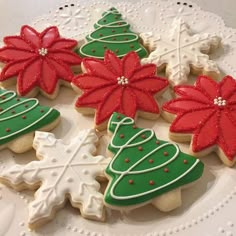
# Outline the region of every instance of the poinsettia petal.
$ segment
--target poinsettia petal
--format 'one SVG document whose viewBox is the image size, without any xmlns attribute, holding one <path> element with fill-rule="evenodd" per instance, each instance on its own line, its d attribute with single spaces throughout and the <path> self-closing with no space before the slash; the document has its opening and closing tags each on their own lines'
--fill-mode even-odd
<svg viewBox="0 0 236 236">
<path fill-rule="evenodd" d="M 114 84 L 114 82 L 106 80 L 106 79 L 90 75 L 86 74 L 82 74 L 84 75 L 79 75 L 73 78 L 73 79 L 72 83 L 78 87 L 82 89 L 92 89 L 98 87 L 102 87 Z"/>
<path fill-rule="evenodd" d="M 137 88 L 140 88 L 138 89 L 146 91 L 148 92 L 155 93 L 159 92 L 168 86 L 168 84 L 169 84 L 167 80 L 156 76 L 152 76 L 154 77 L 148 77 L 146 78 L 133 81 L 130 84 L 130 86 Z"/>
<path fill-rule="evenodd" d="M 31 27 L 27 25 L 23 25 L 25 26 L 22 26 L 21 31 L 21 37 L 33 47 L 36 49 L 40 48 L 41 46 L 40 34 L 34 29 Z"/>
<path fill-rule="evenodd" d="M 120 87 L 116 87 L 116 88 L 107 93 L 103 98 L 103 100 L 98 107 L 98 109 L 95 116 L 95 121 L 96 125 L 98 125 L 104 122 L 108 119 L 109 119 L 113 112 L 117 110 L 119 108 L 121 100 L 122 93 L 122 89 Z"/>
<path fill-rule="evenodd" d="M 190 98 L 197 101 L 205 103 L 208 103 L 213 101 L 200 90 L 194 86 L 186 85 L 181 85 L 179 86 L 175 86 L 174 89 L 175 93 L 183 97 Z"/>
<path fill-rule="evenodd" d="M 54 68 L 55 68 L 55 69 L 57 76 L 58 77 L 63 80 L 65 80 L 69 82 L 71 82 L 73 77 L 73 74 L 69 66 L 68 66 L 64 63 L 60 61 L 60 62 L 53 59 L 49 59 L 46 58 L 44 59 L 48 61 L 46 62 L 50 65 Z"/>
<path fill-rule="evenodd" d="M 41 43 L 42 47 L 47 48 L 49 48 L 54 41 L 59 37 L 59 33 L 57 27 L 53 26 L 51 27 L 49 27 L 44 30 L 40 35 L 41 39 Z"/>
<path fill-rule="evenodd" d="M 227 100 L 227 104 L 236 104 L 236 92 L 230 96 Z"/>
<path fill-rule="evenodd" d="M 122 61 L 122 69 L 123 73 L 122 73 L 125 77 L 129 79 L 138 68 L 140 68 L 141 64 L 140 63 L 140 59 L 136 52 L 132 52 L 134 51 L 128 53 L 122 58 L 121 63 Z"/>
<path fill-rule="evenodd" d="M 0 49 L 0 60 L 4 62 L 15 61 L 19 60 L 23 60 L 30 59 L 35 56 L 35 53 L 28 51 L 12 47 L 4 47 Z"/>
<path fill-rule="evenodd" d="M 223 99 L 227 99 L 233 95 L 234 93 L 235 95 L 236 89 L 236 81 L 230 76 L 225 76 L 219 84 L 220 90 L 220 94 Z"/>
<path fill-rule="evenodd" d="M 44 91 L 45 92 L 49 94 L 52 94 L 55 90 L 57 83 L 56 73 L 54 68 L 50 65 L 48 64 L 46 60 L 43 60 L 42 63 L 41 72 L 40 74 L 39 85 Z"/>
<path fill-rule="evenodd" d="M 152 64 L 144 64 L 146 65 L 142 65 L 140 68 L 136 69 L 131 77 L 129 77 L 129 80 L 133 82 L 140 79 L 144 79 L 150 77 L 154 77 L 156 73 L 156 65 Z"/>
<path fill-rule="evenodd" d="M 205 107 L 209 106 L 204 103 L 190 99 L 186 98 L 177 98 L 165 103 L 163 106 L 163 110 L 167 111 L 171 113 L 179 113 L 186 112 L 192 110 L 192 111 L 207 108 Z M 213 104 L 212 107 L 213 108 L 214 108 Z"/>
<path fill-rule="evenodd" d="M 42 62 L 41 60 L 36 60 L 38 59 L 31 61 L 26 65 L 24 70 L 21 72 L 20 73 L 17 79 L 17 83 L 18 89 L 19 94 L 23 96 L 27 94 L 36 86 L 37 86 L 39 78 L 40 78 L 40 73 Z"/>
<path fill-rule="evenodd" d="M 118 76 L 111 71 L 105 65 L 103 61 L 91 58 L 87 58 L 82 61 L 84 68 L 85 66 L 86 71 L 88 74 L 103 78 L 110 80 L 117 80 L 117 78 Z"/>
<path fill-rule="evenodd" d="M 11 62 L 5 65 L 1 72 L 0 81 L 2 81 L 9 78 L 14 76 L 18 74 L 19 72 L 24 70 L 25 67 L 28 62 L 28 60 L 25 60 L 21 61 Z"/>
<path fill-rule="evenodd" d="M 196 82 L 197 89 L 198 87 L 202 92 L 204 94 L 210 99 L 212 100 L 220 95 L 218 90 L 219 86 L 218 86 L 217 82 L 216 82 L 210 78 L 206 76 L 199 76 Z"/>
<path fill-rule="evenodd" d="M 100 103 L 109 92 L 113 90 L 118 86 L 116 85 L 114 86 L 105 86 L 94 89 L 89 90 L 84 92 L 78 99 L 76 103 L 76 107 L 83 107 L 81 106 L 90 107 L 96 107 L 98 103 Z"/>
<path fill-rule="evenodd" d="M 216 144 L 218 136 L 218 120 L 217 111 L 216 111 L 212 113 L 211 113 L 204 122 L 200 123 L 194 135 L 192 143 L 192 148 L 194 152 L 198 152 L 201 151 L 206 148 L 210 147 L 215 144 Z"/>
<path fill-rule="evenodd" d="M 77 41 L 76 40 L 68 39 L 60 38 L 56 40 L 51 44 L 50 49 L 55 49 L 53 50 L 62 49 L 72 49 L 77 45 Z"/>
<path fill-rule="evenodd" d="M 135 118 L 133 117 L 135 117 L 137 105 L 136 98 L 135 94 L 127 87 L 128 88 L 123 88 L 122 93 L 120 104 L 119 114 L 120 113 L 121 113 L 129 117 Z"/>
<path fill-rule="evenodd" d="M 118 76 L 122 76 L 123 75 L 122 72 L 121 60 L 111 51 L 110 50 L 106 50 L 105 54 L 104 61 L 107 66 L 114 74 Z"/>
<path fill-rule="evenodd" d="M 233 160 L 233 156 L 234 158 L 236 154 L 236 125 L 235 120 L 231 117 L 230 113 L 222 112 L 220 117 L 219 126 L 219 138 L 218 140 L 220 148 L 223 150 L 227 157 L 231 160 Z"/>
<path fill-rule="evenodd" d="M 67 50 L 53 50 L 55 51 L 50 50 L 47 57 L 52 58 L 57 61 L 57 60 L 64 61 L 62 62 L 67 63 L 73 65 L 77 65 L 81 63 L 82 59 L 75 53 L 71 52 Z"/>
<path fill-rule="evenodd" d="M 31 44 L 29 44 L 22 39 L 21 37 L 17 36 L 9 36 L 4 38 L 4 42 L 7 46 L 19 48 L 20 49 L 29 50 L 29 51 L 33 49 L 30 45 Z"/>
<path fill-rule="evenodd" d="M 152 113 L 159 114 L 159 110 L 158 105 L 154 98 L 150 94 L 145 92 L 141 90 L 135 89 L 133 89 L 132 92 L 136 95 L 137 109 L 137 110 Z"/>
<path fill-rule="evenodd" d="M 200 126 L 201 124 L 201 123 L 205 122 L 208 117 L 213 113 L 215 112 L 215 109 L 208 108 L 206 109 L 201 109 L 193 111 L 189 111 L 178 115 L 173 122 L 170 127 L 170 131 L 173 132 L 179 132 L 190 133 Z"/>
</svg>

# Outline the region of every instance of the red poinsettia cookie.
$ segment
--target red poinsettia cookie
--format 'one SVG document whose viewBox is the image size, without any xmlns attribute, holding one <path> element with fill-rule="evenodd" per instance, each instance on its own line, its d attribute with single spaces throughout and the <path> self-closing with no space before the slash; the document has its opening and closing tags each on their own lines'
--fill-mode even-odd
<svg viewBox="0 0 236 236">
<path fill-rule="evenodd" d="M 168 102 L 163 107 L 163 115 L 169 121 L 174 119 L 170 127 L 170 138 L 176 141 L 184 142 L 190 140 L 192 152 L 197 156 L 203 156 L 213 151 L 215 151 L 226 165 L 231 166 L 235 163 L 236 159 L 236 82 L 232 77 L 228 76 L 224 77 L 222 81 L 218 83 L 214 81 L 210 78 L 205 76 L 200 76 L 197 80 L 195 86 L 177 86 L 174 88 L 175 92 L 179 97 Z"/>
<path fill-rule="evenodd" d="M 6 45 L 0 49 L 0 61 L 6 63 L 1 73 L 0 80 L 1 85 L 5 87 L 15 82 L 15 76 L 17 76 L 17 90 L 19 95 L 24 96 L 35 96 L 39 91 L 46 96 L 50 98 L 54 98 L 57 96 L 59 89 L 59 84 L 69 84 L 74 76 L 70 67 L 74 65 L 80 65 L 81 58 L 71 50 L 76 47 L 77 41 L 60 37 L 57 27 L 49 27 L 40 33 L 28 25 L 22 26 L 20 36 L 9 36 L 4 38 L 4 42 Z"/>
<path fill-rule="evenodd" d="M 143 117 L 153 119 L 158 117 L 160 113 L 157 102 L 155 100 L 154 96 L 162 94 L 168 86 L 168 80 L 156 76 L 156 66 L 152 64 L 141 65 L 138 55 L 134 52 L 129 53 L 120 60 L 112 51 L 107 50 L 104 57 L 104 61 L 92 58 L 87 58 L 82 61 L 82 70 L 86 73 L 76 76 L 73 80 L 72 85 L 75 90 L 82 90 L 83 94 L 78 99 L 76 103 L 77 110 L 85 114 L 95 113 L 95 127 L 101 130 L 106 128 L 109 119 L 113 112 L 118 112 L 130 117 L 134 118 L 137 113 Z"/>
</svg>

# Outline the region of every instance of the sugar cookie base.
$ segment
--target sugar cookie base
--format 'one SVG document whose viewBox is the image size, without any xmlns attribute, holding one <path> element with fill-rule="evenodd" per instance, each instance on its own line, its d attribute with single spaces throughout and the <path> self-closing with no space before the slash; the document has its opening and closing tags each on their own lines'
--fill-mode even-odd
<svg viewBox="0 0 236 236">
<path fill-rule="evenodd" d="M 1 145 L 0 146 L 0 150 L 7 148 L 16 153 L 23 153 L 31 149 L 32 149 L 32 145 L 34 137 L 34 132 L 30 132 L 30 133 L 25 134 L 5 144 Z M 39 129 L 39 131 L 49 131 L 53 129 L 58 125 L 60 121 L 60 117 L 57 118 L 57 119 L 45 126 Z"/>
</svg>

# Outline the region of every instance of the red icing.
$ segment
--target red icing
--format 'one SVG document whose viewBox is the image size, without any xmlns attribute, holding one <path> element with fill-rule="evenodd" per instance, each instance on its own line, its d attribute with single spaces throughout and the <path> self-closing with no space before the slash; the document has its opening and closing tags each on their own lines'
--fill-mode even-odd
<svg viewBox="0 0 236 236">
<path fill-rule="evenodd" d="M 179 95 L 179 97 L 168 102 L 163 106 L 163 110 L 177 115 L 170 128 L 170 131 L 176 133 L 189 133 L 193 134 L 192 143 L 192 149 L 195 153 L 201 151 L 214 145 L 218 145 L 220 149 L 224 152 L 227 158 L 232 161 L 236 154 L 236 82 L 232 77 L 228 76 L 224 77 L 222 81 L 218 83 L 206 76 L 200 76 L 197 80 L 195 86 L 184 85 L 175 87 L 175 93 Z M 216 99 L 216 104 L 214 104 L 214 99 Z M 222 100 L 226 100 L 222 104 Z"/>
<path fill-rule="evenodd" d="M 121 59 L 119 59 L 112 51 L 106 50 L 105 55 L 104 62 L 93 58 L 87 58 L 83 60 L 83 65 L 87 72 L 82 75 L 76 76 L 73 80 L 74 85 L 78 87 L 84 91 L 81 97 L 77 100 L 76 105 L 78 107 L 88 107 L 97 109 L 95 120 L 96 124 L 100 124 L 106 121 L 111 116 L 113 112 L 118 112 L 130 117 L 134 118 L 137 111 L 138 110 L 150 113 L 159 114 L 159 108 L 153 96 L 168 86 L 168 80 L 155 76 L 156 70 L 156 66 L 152 64 L 141 65 L 139 57 L 135 52 L 131 52 Z M 125 82 L 125 78 L 127 78 L 127 83 L 123 84 L 118 84 L 118 79 L 119 77 L 121 82 Z M 123 79 L 120 77 L 124 76 Z"/>
<path fill-rule="evenodd" d="M 0 81 L 6 80 L 14 76 L 18 76 L 17 81 L 18 91 L 20 95 L 26 95 L 33 89 L 36 87 L 40 87 L 46 94 L 54 94 L 59 79 L 71 82 L 73 74 L 69 66 L 81 64 L 81 58 L 71 50 L 77 45 L 77 41 L 60 37 L 57 27 L 49 27 L 40 33 L 29 26 L 22 26 L 20 36 L 9 36 L 4 38 L 5 46 L 0 49 L 0 61 L 7 63 L 3 69 L 0 77 Z M 45 48 L 47 51 L 45 55 L 41 55 L 39 51 Z"/>
</svg>

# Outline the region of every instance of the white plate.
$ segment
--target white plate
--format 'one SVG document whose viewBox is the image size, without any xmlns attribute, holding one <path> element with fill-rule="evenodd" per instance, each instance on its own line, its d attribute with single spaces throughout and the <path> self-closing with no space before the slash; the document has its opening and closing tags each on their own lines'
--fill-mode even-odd
<svg viewBox="0 0 236 236">
<path fill-rule="evenodd" d="M 64 209 L 60 210 L 52 222 L 42 227 L 36 232 L 29 232 L 27 228 L 27 205 L 33 196 L 33 192 L 26 192 L 18 193 L 0 184 L 0 236 L 26 235 L 64 236 L 68 235 L 108 236 L 129 236 L 142 235 L 153 236 L 176 235 L 187 236 L 191 235 L 196 236 L 202 235 L 211 236 L 233 236 L 236 232 L 236 221 L 234 215 L 236 208 L 236 169 L 223 166 L 216 155 L 212 154 L 202 159 L 205 164 L 205 170 L 202 179 L 194 186 L 182 192 L 183 205 L 171 213 L 165 214 L 149 206 L 138 209 L 128 214 L 108 210 L 107 223 L 100 223 L 83 219 L 77 210 L 67 205 Z M 75 2 L 71 1 L 61 4 L 47 15 L 37 18 L 32 25 L 41 30 L 50 24 L 58 25 L 63 35 L 80 39 L 89 31 L 93 29 L 93 25 L 105 9 L 114 6 L 123 14 L 137 32 L 141 32 L 153 30 L 161 32 L 168 27 L 174 16 L 182 16 L 196 32 L 203 33 L 203 32 L 214 33 L 221 36 L 223 45 L 219 52 L 214 57 L 222 71 L 236 77 L 235 63 L 236 59 L 236 30 L 226 27 L 221 18 L 211 13 L 203 11 L 195 4 L 188 1 L 177 3 L 179 1 L 144 1 L 138 2 L 134 1 L 113 3 L 102 1 L 78 1 L 73 8 L 69 5 Z M 74 110 L 74 103 L 77 95 L 72 89 L 62 88 L 57 100 L 51 101 L 39 96 L 40 104 L 51 106 L 59 110 L 62 115 L 62 122 L 54 131 L 57 138 L 68 140 L 75 135 L 80 129 L 92 127 L 93 118 L 81 115 Z M 0 170 L 16 163 L 23 164 L 35 159 L 34 151 L 19 155 L 14 154 L 7 150 L 0 152 Z M 168 140 L 168 124 L 160 118 L 156 121 L 150 121 L 138 119 L 137 126 L 153 128 L 160 139 Z M 105 148 L 109 140 L 104 135 L 98 152 L 105 153 Z M 85 17 L 76 22 L 70 15 L 80 14 Z M 180 144 L 182 151 L 188 152 L 188 145 Z M 59 7 L 64 7 L 60 11 Z"/>
</svg>

